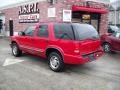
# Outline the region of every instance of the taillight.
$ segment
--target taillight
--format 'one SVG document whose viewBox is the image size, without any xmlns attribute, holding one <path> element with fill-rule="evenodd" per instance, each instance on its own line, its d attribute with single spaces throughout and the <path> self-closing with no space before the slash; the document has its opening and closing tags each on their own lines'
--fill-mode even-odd
<svg viewBox="0 0 120 90">
<path fill-rule="evenodd" d="M 81 52 L 78 50 L 74 50 L 74 54 L 75 53 L 77 54 Z"/>
</svg>

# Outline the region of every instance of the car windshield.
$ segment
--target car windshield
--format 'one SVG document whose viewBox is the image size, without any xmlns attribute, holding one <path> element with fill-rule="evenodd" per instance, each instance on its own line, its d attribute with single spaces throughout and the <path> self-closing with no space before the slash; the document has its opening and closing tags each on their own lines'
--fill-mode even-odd
<svg viewBox="0 0 120 90">
<path fill-rule="evenodd" d="M 74 31 L 75 29 L 79 36 L 78 38 L 79 40 L 92 39 L 99 39 L 99 36 L 97 31 L 93 26 L 86 24 L 72 23 L 74 24 L 72 24 Z"/>
<path fill-rule="evenodd" d="M 115 31 L 119 31 L 119 28 L 116 26 L 110 26 L 111 29 Z"/>
</svg>

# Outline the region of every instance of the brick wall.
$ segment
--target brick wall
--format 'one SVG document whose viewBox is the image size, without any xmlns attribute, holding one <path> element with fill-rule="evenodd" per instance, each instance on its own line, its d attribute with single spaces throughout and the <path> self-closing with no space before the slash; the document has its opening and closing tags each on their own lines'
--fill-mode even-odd
<svg viewBox="0 0 120 90">
<path fill-rule="evenodd" d="M 83 6 L 85 1 L 86 0 L 58 0 L 57 3 L 57 4 L 51 6 L 50 4 L 45 1 L 41 2 L 39 2 L 40 16 L 40 22 L 55 21 L 62 21 L 62 13 L 63 9 L 71 9 L 72 7 L 72 5 Z M 6 21 L 6 30 L 9 30 L 9 22 L 10 18 L 12 18 L 14 22 L 14 31 L 19 31 L 23 30 L 27 27 L 31 25 L 34 25 L 34 23 L 19 23 L 18 15 L 19 11 L 19 7 L 13 7 L 15 8 L 4 9 L 3 12 L 5 13 Z M 108 14 L 103 14 L 101 15 L 100 26 L 100 34 L 102 34 L 106 32 L 107 30 L 108 18 Z M 48 7 L 55 7 L 56 9 L 56 17 L 52 18 L 48 18 L 47 11 L 48 11 Z M 98 5 L 102 5 L 100 4 L 98 3 Z"/>
<path fill-rule="evenodd" d="M 100 26 L 100 35 L 105 34 L 103 33 L 107 33 L 108 25 L 108 14 L 103 14 L 101 15 Z"/>
</svg>

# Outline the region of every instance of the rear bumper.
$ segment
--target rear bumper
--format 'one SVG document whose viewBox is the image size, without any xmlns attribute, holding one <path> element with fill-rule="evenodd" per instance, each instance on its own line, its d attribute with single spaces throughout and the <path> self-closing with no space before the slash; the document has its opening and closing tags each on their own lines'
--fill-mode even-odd
<svg viewBox="0 0 120 90">
<path fill-rule="evenodd" d="M 75 55 L 77 56 L 72 55 L 68 55 L 66 54 L 64 58 L 65 61 L 63 61 L 67 64 L 82 64 L 87 63 L 93 61 L 97 59 L 103 55 L 103 51 L 99 51 L 85 55 L 80 56 L 82 55 Z"/>
</svg>

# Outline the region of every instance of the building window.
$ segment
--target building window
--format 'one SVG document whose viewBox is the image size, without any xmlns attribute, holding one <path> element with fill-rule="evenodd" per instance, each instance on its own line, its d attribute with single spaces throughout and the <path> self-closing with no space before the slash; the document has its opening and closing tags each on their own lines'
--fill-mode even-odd
<svg viewBox="0 0 120 90">
<path fill-rule="evenodd" d="M 90 14 L 83 14 L 82 17 L 82 21 L 83 23 L 87 23 L 90 24 L 91 22 L 90 23 L 91 18 Z"/>
<path fill-rule="evenodd" d="M 120 10 L 119 12 L 119 21 L 120 19 Z"/>
</svg>

